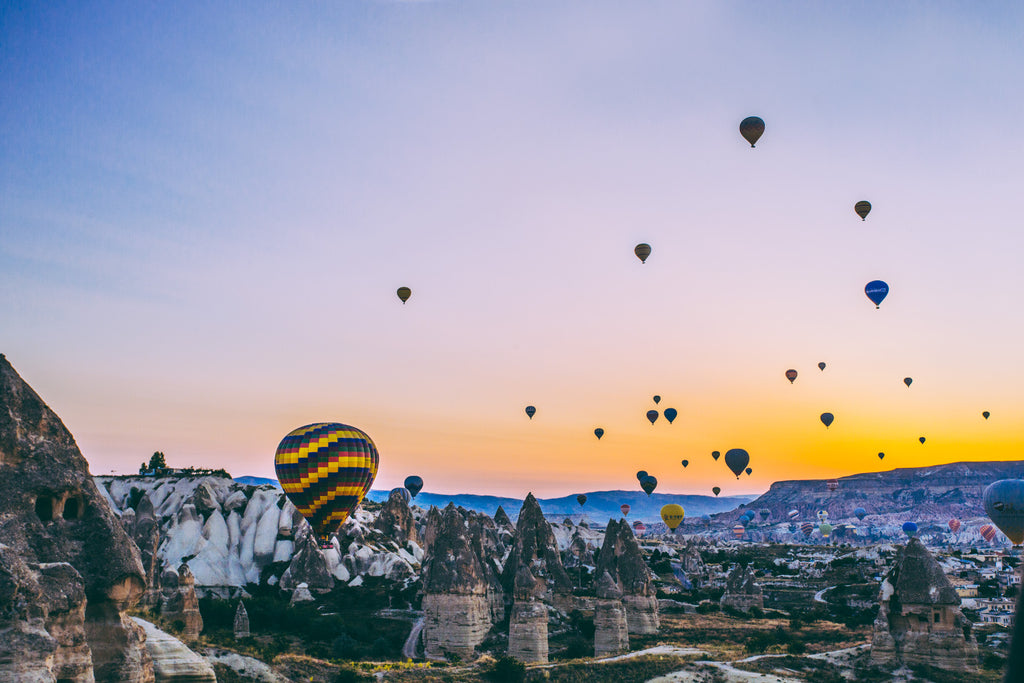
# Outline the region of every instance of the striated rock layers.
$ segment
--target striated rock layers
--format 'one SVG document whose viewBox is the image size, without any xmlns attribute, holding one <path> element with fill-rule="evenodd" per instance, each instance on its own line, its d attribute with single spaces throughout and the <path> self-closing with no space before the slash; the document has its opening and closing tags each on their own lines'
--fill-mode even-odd
<svg viewBox="0 0 1024 683">
<path fill-rule="evenodd" d="M 598 555 L 595 575 L 599 577 L 607 572 L 623 593 L 623 601 L 626 611 L 628 630 L 629 634 L 656 634 L 660 626 L 658 603 L 650 572 L 644 560 L 632 529 L 625 519 L 609 520 L 605 535 L 604 543 Z"/>
<path fill-rule="evenodd" d="M 146 635 L 146 648 L 153 662 L 156 683 L 218 683 L 213 667 L 206 660 L 191 650 L 179 640 L 157 628 L 152 623 L 133 617 L 134 622 L 144 630 Z"/>
<path fill-rule="evenodd" d="M 606 570 L 600 577 L 595 586 L 597 597 L 594 620 L 595 628 L 594 640 L 595 644 L 595 657 L 616 654 L 627 651 L 629 646 L 626 613 L 622 601 L 623 594 L 617 583 Z"/>
<path fill-rule="evenodd" d="M 453 653 L 465 658 L 475 656 L 475 647 L 482 642 L 494 621 L 503 618 L 503 613 L 496 613 L 502 606 L 497 560 L 501 555 L 493 522 L 489 517 L 457 508 L 451 503 L 442 512 L 432 507 L 428 513 L 424 533 L 425 547 L 421 576 L 424 595 L 422 605 L 424 616 L 423 642 L 427 658 L 439 659 Z"/>
<path fill-rule="evenodd" d="M 177 570 L 169 569 L 164 571 L 161 577 L 162 586 L 161 591 L 162 597 L 160 614 L 171 623 L 180 622 L 182 630 L 181 640 L 186 643 L 193 643 L 197 641 L 203 627 L 203 621 L 199 610 L 198 599 L 195 589 L 195 580 L 187 564 L 182 563 Z"/>
<path fill-rule="evenodd" d="M 513 603 L 510 621 L 508 655 L 524 663 L 546 663 L 548 659 L 548 609 L 541 599 L 546 591 L 545 581 L 535 577 L 528 566 L 522 564 L 517 571 L 514 582 Z"/>
<path fill-rule="evenodd" d="M 753 606 L 763 610 L 764 605 L 762 587 L 756 583 L 754 572 L 751 566 L 742 567 L 737 564 L 727 575 L 725 590 L 720 600 L 720 606 L 729 607 L 748 613 Z"/>
<path fill-rule="evenodd" d="M 879 613 L 874 623 L 871 647 L 871 664 L 891 670 L 907 665 L 924 664 L 950 670 L 962 671 L 976 669 L 977 647 L 965 638 L 963 630 L 965 619 L 960 610 L 960 599 L 937 561 L 917 538 L 912 538 L 898 554 L 893 565 L 881 584 Z"/>
<path fill-rule="evenodd" d="M 154 681 L 152 662 L 144 646 L 145 632 L 125 615 L 125 610 L 139 601 L 145 589 L 145 573 L 138 550 L 90 477 L 87 463 L 62 421 L 0 355 L 0 544 L 4 545 L 0 561 L 0 634 L 0 681 L 55 681 L 140 683 Z"/>
</svg>

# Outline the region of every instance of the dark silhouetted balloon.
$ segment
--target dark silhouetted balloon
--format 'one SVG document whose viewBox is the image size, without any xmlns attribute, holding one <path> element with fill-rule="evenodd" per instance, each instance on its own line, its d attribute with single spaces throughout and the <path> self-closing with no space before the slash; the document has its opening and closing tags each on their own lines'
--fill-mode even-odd
<svg viewBox="0 0 1024 683">
<path fill-rule="evenodd" d="M 885 455 L 885 453 L 883 452 L 879 452 L 878 454 L 879 460 L 884 459 Z"/>
<path fill-rule="evenodd" d="M 658 418 L 659 414 L 657 410 L 650 410 L 646 412 L 646 416 L 649 421 L 653 425 Z"/>
<path fill-rule="evenodd" d="M 641 470 L 636 473 L 636 477 L 638 481 L 642 481 L 642 480 L 649 475 L 646 471 Z"/>
<path fill-rule="evenodd" d="M 729 468 L 735 474 L 737 479 L 746 467 L 751 461 L 751 454 L 747 453 L 741 449 L 731 449 L 725 452 L 725 466 Z"/>
<path fill-rule="evenodd" d="M 712 488 L 712 491 L 715 496 L 718 496 L 721 490 L 720 487 L 716 486 Z"/>
<path fill-rule="evenodd" d="M 834 421 L 834 414 L 827 412 L 820 414 L 820 421 L 828 428 Z"/>
<path fill-rule="evenodd" d="M 421 477 L 414 475 L 409 475 L 404 482 L 404 487 L 409 491 L 413 498 L 420 492 L 424 485 Z"/>
<path fill-rule="evenodd" d="M 913 381 L 911 377 L 906 377 L 902 380 L 908 388 L 910 387 Z"/>
<path fill-rule="evenodd" d="M 856 213 L 864 220 L 871 210 L 871 204 L 867 201 L 863 200 L 857 202 L 854 208 Z"/>
<path fill-rule="evenodd" d="M 673 531 L 677 528 L 684 518 L 684 510 L 682 506 L 672 503 L 662 507 L 661 512 L 661 516 L 665 524 Z"/>
<path fill-rule="evenodd" d="M 992 483 L 984 491 L 983 500 L 986 513 L 995 524 L 1011 541 L 1015 545 L 1020 545 L 1024 540 L 1024 480 L 1012 479 L 1007 479 Z"/>
<path fill-rule="evenodd" d="M 818 364 L 819 370 L 824 371 L 825 368 L 827 367 L 825 362 L 819 362 Z"/>
<path fill-rule="evenodd" d="M 987 420 L 990 416 L 990 412 L 988 411 L 983 411 L 982 414 L 983 418 Z"/>
<path fill-rule="evenodd" d="M 635 246 L 634 251 L 636 255 L 641 261 L 644 264 L 651 253 L 651 246 L 645 243 L 641 243 Z"/>
<path fill-rule="evenodd" d="M 604 432 L 603 428 L 597 428 L 593 431 L 598 440 L 600 440 L 604 434 Z"/>
<path fill-rule="evenodd" d="M 676 409 L 672 408 L 668 408 L 664 410 L 664 415 L 667 420 L 671 424 L 677 416 L 678 413 Z"/>
<path fill-rule="evenodd" d="M 785 373 L 785 377 L 789 380 L 791 384 L 794 382 L 798 375 L 798 372 L 794 369 L 788 369 Z"/>
<path fill-rule="evenodd" d="M 653 402 L 656 404 L 659 404 L 661 399 L 661 396 L 659 395 L 655 395 L 651 398 L 653 398 Z"/>
<path fill-rule="evenodd" d="M 922 445 L 923 444 L 926 442 L 926 438 L 922 436 L 923 437 L 919 437 L 919 441 Z"/>
<path fill-rule="evenodd" d="M 577 501 L 581 506 L 585 504 L 587 500 L 587 496 L 584 494 L 580 494 L 576 497 Z"/>
<path fill-rule="evenodd" d="M 763 510 L 759 511 L 759 513 L 760 517 L 761 515 L 762 520 L 767 520 L 767 519 L 770 515 L 771 514 L 769 510 Z"/>
<path fill-rule="evenodd" d="M 745 471 L 747 475 L 751 475 L 752 473 L 752 468 L 748 467 L 747 467 Z"/>
<path fill-rule="evenodd" d="M 402 286 L 397 289 L 397 295 L 404 305 L 411 295 L 411 288 Z"/>
<path fill-rule="evenodd" d="M 917 524 L 911 521 L 903 523 L 902 528 L 903 532 L 910 538 L 912 538 L 918 533 L 918 528 Z"/>
<path fill-rule="evenodd" d="M 641 488 L 650 496 L 657 486 L 657 480 L 654 476 L 647 475 L 640 483 Z"/>
<path fill-rule="evenodd" d="M 765 131 L 765 124 L 763 120 L 756 116 L 749 116 L 740 122 L 739 130 L 744 139 L 754 148 L 756 143 Z"/>
<path fill-rule="evenodd" d="M 878 308 L 889 292 L 889 288 L 888 284 L 880 280 L 876 280 L 868 283 L 865 287 L 865 294 Z"/>
<path fill-rule="evenodd" d="M 857 507 L 854 511 L 855 516 L 861 521 L 866 517 L 867 511 L 862 507 Z"/>
<path fill-rule="evenodd" d="M 685 459 L 681 461 L 682 466 L 685 468 L 688 466 L 689 462 L 689 461 Z"/>
<path fill-rule="evenodd" d="M 711 456 L 712 454 L 713 459 L 717 461 L 718 460 L 720 456 L 720 452 L 716 450 L 717 451 L 712 451 Z"/>
<path fill-rule="evenodd" d="M 532 418 L 536 412 L 536 408 L 534 406 L 530 405 L 525 408 L 525 412 L 531 420 Z"/>
<path fill-rule="evenodd" d="M 631 508 L 632 507 L 628 504 L 622 504 L 620 507 L 620 511 L 621 511 L 624 517 L 627 516 Z"/>
</svg>

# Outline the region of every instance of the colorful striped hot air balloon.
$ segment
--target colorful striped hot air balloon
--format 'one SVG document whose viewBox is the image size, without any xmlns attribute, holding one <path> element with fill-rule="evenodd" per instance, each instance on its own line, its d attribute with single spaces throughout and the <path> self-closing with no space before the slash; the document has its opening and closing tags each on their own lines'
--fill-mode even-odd
<svg viewBox="0 0 1024 683">
<path fill-rule="evenodd" d="M 987 524 L 980 527 L 979 532 L 980 534 L 986 541 L 991 543 L 994 539 L 996 535 L 996 530 L 994 526 L 990 524 Z"/>
<path fill-rule="evenodd" d="M 961 523 L 959 519 L 954 518 L 948 521 L 948 527 L 953 533 L 957 533 L 961 527 Z"/>
<path fill-rule="evenodd" d="M 801 531 L 805 536 L 809 536 L 813 531 L 814 527 L 811 522 L 803 522 L 800 526 Z"/>
<path fill-rule="evenodd" d="M 791 520 L 795 520 L 799 515 L 799 511 L 795 509 L 788 512 L 787 515 Z"/>
<path fill-rule="evenodd" d="M 646 525 L 642 521 L 638 520 L 633 523 L 633 528 L 636 535 L 643 535 L 646 530 Z"/>
<path fill-rule="evenodd" d="M 745 528 L 742 524 L 738 524 L 733 527 L 733 533 L 735 537 L 740 538 L 744 536 L 745 532 Z"/>
<path fill-rule="evenodd" d="M 294 430 L 284 437 L 276 450 L 275 467 L 277 477 L 284 491 L 299 512 L 304 516 L 323 545 L 328 543 L 329 535 L 340 527 L 364 498 L 376 476 L 379 463 L 378 451 L 370 437 L 364 432 L 354 427 L 338 423 L 314 423 Z"/>
<path fill-rule="evenodd" d="M 620 512 L 621 510 L 623 516 L 625 517 L 629 514 L 631 507 L 629 504 L 622 504 L 620 507 Z"/>
</svg>

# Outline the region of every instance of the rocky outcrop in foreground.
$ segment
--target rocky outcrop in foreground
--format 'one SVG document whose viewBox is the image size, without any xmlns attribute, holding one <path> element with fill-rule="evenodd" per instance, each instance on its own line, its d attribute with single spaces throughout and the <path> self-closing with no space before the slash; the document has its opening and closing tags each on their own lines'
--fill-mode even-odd
<svg viewBox="0 0 1024 683">
<path fill-rule="evenodd" d="M 660 626 L 659 608 L 651 573 L 646 564 L 630 525 L 623 520 L 610 520 L 605 532 L 604 543 L 598 555 L 595 575 L 599 577 L 607 572 L 623 593 L 623 601 L 626 611 L 629 634 L 656 634 Z"/>
<path fill-rule="evenodd" d="M 217 679 L 213 668 L 206 660 L 191 650 L 179 640 L 155 627 L 153 624 L 141 619 L 132 618 L 146 633 L 146 648 L 153 662 L 155 678 L 155 683 L 217 683 Z"/>
<path fill-rule="evenodd" d="M 597 597 L 594 620 L 595 626 L 595 657 L 617 654 L 628 650 L 628 629 L 625 609 L 622 603 L 622 592 L 615 581 L 608 572 L 604 572 L 595 585 Z"/>
</svg>

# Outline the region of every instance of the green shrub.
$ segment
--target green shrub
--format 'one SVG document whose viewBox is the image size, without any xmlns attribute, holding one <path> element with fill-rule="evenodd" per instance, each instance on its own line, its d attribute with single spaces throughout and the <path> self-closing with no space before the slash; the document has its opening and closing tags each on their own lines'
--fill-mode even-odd
<svg viewBox="0 0 1024 683">
<path fill-rule="evenodd" d="M 496 683 L 522 683 L 526 677 L 526 669 L 524 664 L 513 658 L 508 656 L 503 656 L 496 661 L 486 675 L 487 679 Z"/>
</svg>

